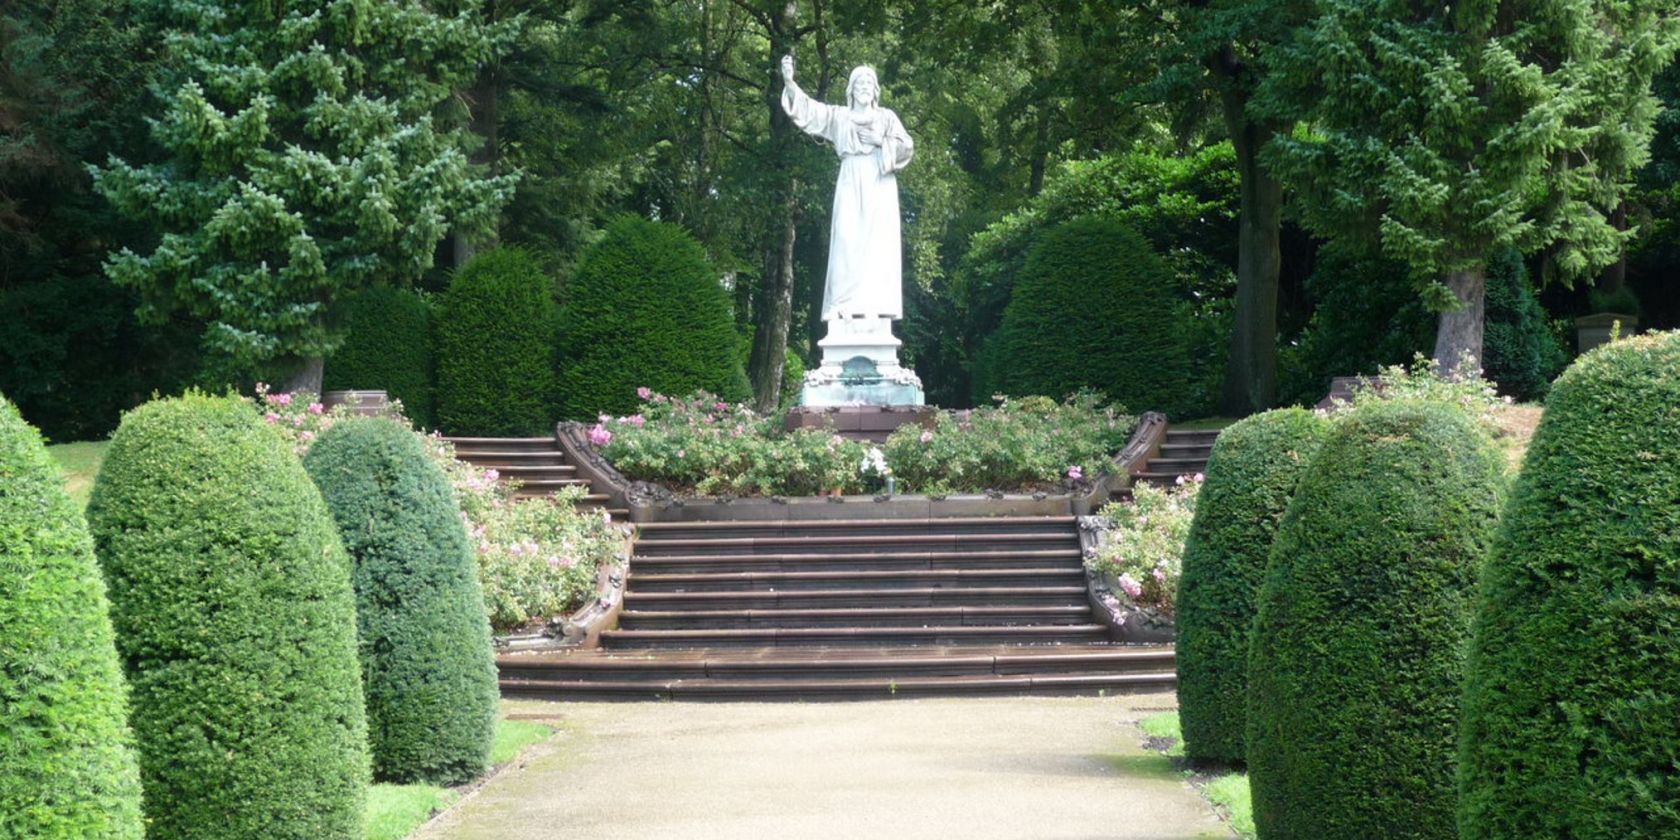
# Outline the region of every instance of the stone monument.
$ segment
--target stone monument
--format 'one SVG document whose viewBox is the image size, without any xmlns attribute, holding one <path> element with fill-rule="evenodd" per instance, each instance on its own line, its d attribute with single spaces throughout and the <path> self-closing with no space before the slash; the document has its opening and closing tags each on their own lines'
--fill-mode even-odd
<svg viewBox="0 0 1680 840">
<path fill-rule="evenodd" d="M 849 75 L 846 106 L 830 105 L 813 100 L 795 83 L 793 58 L 789 55 L 782 60 L 782 107 L 798 128 L 833 144 L 841 162 L 832 208 L 831 234 L 822 314 L 829 330 L 819 344 L 823 353 L 820 367 L 806 375 L 799 404 L 808 407 L 859 406 L 921 406 L 925 402 L 920 381 L 914 372 L 899 365 L 898 352 L 903 343 L 892 335 L 892 321 L 902 319 L 901 225 L 896 174 L 910 163 L 914 144 L 896 114 L 879 105 L 880 85 L 873 69 L 860 65 Z"/>
</svg>

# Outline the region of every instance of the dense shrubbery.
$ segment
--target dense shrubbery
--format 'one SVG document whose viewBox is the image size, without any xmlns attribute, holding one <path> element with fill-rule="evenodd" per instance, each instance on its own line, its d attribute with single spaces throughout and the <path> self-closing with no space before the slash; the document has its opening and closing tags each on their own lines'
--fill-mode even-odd
<svg viewBox="0 0 1680 840">
<path fill-rule="evenodd" d="M 432 342 L 433 328 L 430 304 L 419 293 L 387 286 L 376 286 L 357 293 L 347 305 L 347 338 L 325 364 L 323 388 L 329 390 L 385 390 L 390 397 L 401 401 L 408 417 L 422 427 L 434 426 L 433 397 L 434 356 Z"/>
<path fill-rule="evenodd" d="M 477 559 L 484 601 L 492 627 L 506 631 L 533 621 L 569 613 L 594 593 L 598 568 L 622 550 L 622 534 L 596 511 L 580 510 L 576 502 L 583 489 L 542 497 L 515 500 L 512 485 L 498 480 L 496 472 L 455 459 L 453 446 L 435 434 L 421 437 L 430 460 L 448 475 Z M 350 415 L 340 406 L 326 412 L 307 392 L 277 394 L 259 384 L 258 392 L 267 421 L 290 441 L 298 455 L 304 455 L 319 436 Z"/>
<path fill-rule="evenodd" d="M 807 429 L 783 430 L 779 417 L 762 417 L 743 405 L 728 403 L 704 392 L 685 398 L 670 398 L 643 388 L 636 392 L 644 400 L 637 414 L 618 418 L 604 417 L 591 434 L 592 443 L 630 480 L 654 482 L 703 494 L 772 495 L 818 495 L 837 489 L 857 493 L 878 485 L 881 477 L 861 468 L 869 448 L 826 431 Z"/>
<path fill-rule="evenodd" d="M 1617 342 L 1584 356 L 1556 381 L 1483 577 L 1467 678 L 1461 763 L 1460 827 L 1464 838 L 1567 837 L 1584 840 L 1680 836 L 1680 578 L 1680 334 L 1668 333 Z"/>
<path fill-rule="evenodd" d="M 1113 596 L 1120 605 L 1149 610 L 1163 620 L 1173 620 L 1177 613 L 1185 542 L 1196 510 L 1203 481 L 1200 476 L 1186 478 L 1181 476 L 1173 488 L 1162 488 L 1145 483 L 1132 486 L 1132 499 L 1107 505 L 1099 513 L 1106 526 L 1097 556 L 1087 561 L 1088 566 L 1114 575 L 1121 591 Z"/>
<path fill-rule="evenodd" d="M 8 840 L 138 840 L 142 835 L 140 779 L 127 719 L 126 689 L 115 649 L 104 586 L 83 516 L 69 497 L 38 433 L 23 422 L 12 403 L 0 396 L 0 624 L 6 639 L 0 646 L 0 730 L 7 743 L 0 756 L 0 835 Z"/>
<path fill-rule="evenodd" d="M 1182 415 L 1195 413 L 1205 406 L 1205 395 L 1191 373 L 1188 339 L 1191 323 L 1186 306 L 1176 299 L 1172 274 L 1144 238 L 1115 219 L 1092 217 L 1072 221 L 1047 232 L 1031 252 L 997 333 L 989 340 L 982 380 L 990 388 L 1012 395 L 1046 394 L 1060 397 L 1082 389 L 1095 389 L 1127 406 Z"/>
<path fill-rule="evenodd" d="M 459 271 L 440 300 L 436 318 L 437 389 L 435 410 L 439 425 L 452 434 L 496 436 L 546 434 L 555 418 L 554 351 L 559 314 L 552 281 L 533 257 L 516 249 L 503 248 L 479 255 Z"/>
<path fill-rule="evenodd" d="M 902 491 L 978 493 L 988 489 L 1017 491 L 1058 488 L 1069 477 L 1097 476 L 1124 445 L 1137 422 L 1116 406 L 1101 404 L 1095 396 L 1085 392 L 1060 403 L 1041 397 L 1006 400 L 996 407 L 975 409 L 961 420 L 948 413 L 937 414 L 934 428 L 902 427 L 882 447 Z"/>
<path fill-rule="evenodd" d="M 1547 324 L 1546 314 L 1536 297 L 1520 254 L 1512 248 L 1490 260 L 1486 279 L 1483 366 L 1486 378 L 1497 384 L 1499 393 L 1528 402 L 1544 396 L 1554 378 L 1569 360 L 1567 350 Z"/>
<path fill-rule="evenodd" d="M 428 457 L 422 440 L 408 427 L 388 418 L 356 418 L 336 425 L 311 446 L 304 463 L 333 514 L 351 559 L 373 771 L 377 779 L 402 783 L 458 784 L 480 775 L 487 767 L 499 694 L 487 620 L 473 553 L 447 476 Z"/>
<path fill-rule="evenodd" d="M 587 250 L 565 288 L 560 335 L 561 361 L 561 404 L 565 416 L 575 419 L 594 418 L 598 413 L 623 414 L 637 409 L 636 388 L 645 386 L 664 393 L 713 392 L 728 400 L 744 400 L 751 392 L 739 357 L 740 336 L 735 332 L 729 297 L 697 240 L 676 226 L 625 215 L 608 226 L 603 239 Z"/>
<path fill-rule="evenodd" d="M 1355 408 L 1337 421 L 1304 471 L 1277 534 L 1260 596 L 1249 661 L 1247 756 L 1257 824 L 1262 838 L 1333 837 L 1454 838 L 1456 730 L 1475 579 L 1492 535 L 1503 483 L 1503 459 L 1482 430 L 1457 406 L 1411 401 L 1385 401 Z"/>
<path fill-rule="evenodd" d="M 1302 409 L 1283 409 L 1249 417 L 1225 429 L 1217 439 L 1207 466 L 1206 482 L 1184 546 L 1177 626 L 1178 691 L 1185 752 L 1190 759 L 1235 764 L 1244 760 L 1248 655 L 1256 601 L 1279 522 L 1292 496 L 1302 468 L 1316 450 L 1328 423 Z"/>
<path fill-rule="evenodd" d="M 112 440 L 88 508 L 99 557 L 109 584 L 117 645 L 133 688 L 132 721 L 139 748 L 148 836 L 154 838 L 361 840 L 368 766 L 363 698 L 356 654 L 354 597 L 348 559 L 321 496 L 281 439 L 245 400 L 190 395 L 148 404 L 127 414 Z"/>
</svg>

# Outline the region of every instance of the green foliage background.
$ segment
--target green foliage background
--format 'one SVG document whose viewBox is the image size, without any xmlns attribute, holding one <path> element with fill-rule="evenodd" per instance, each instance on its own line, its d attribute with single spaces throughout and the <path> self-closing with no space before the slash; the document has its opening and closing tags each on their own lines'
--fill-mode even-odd
<svg viewBox="0 0 1680 840">
<path fill-rule="evenodd" d="M 518 249 L 504 248 L 478 255 L 455 275 L 436 309 L 437 417 L 442 430 L 455 435 L 514 436 L 539 435 L 551 432 L 556 398 L 555 337 L 560 316 L 552 280 L 531 255 Z"/>
<path fill-rule="evenodd" d="M 132 691 L 132 724 L 138 745 L 147 836 L 159 840 L 249 840 L 361 840 L 368 773 L 367 734 L 356 655 L 354 598 L 348 561 L 327 508 L 290 448 L 243 399 L 195 394 L 150 403 L 129 413 L 114 435 L 90 501 L 89 517 L 99 560 L 108 583 L 117 645 Z"/>
<path fill-rule="evenodd" d="M 1553 389 L 1509 503 L 1483 579 L 1468 667 L 1461 756 L 1459 827 L 1464 840 L 1526 836 L 1566 836 L 1588 840 L 1680 834 L 1680 717 L 1668 713 L 1680 700 L 1680 506 L 1680 438 L 1674 434 L 1680 413 L 1680 334 L 1672 332 L 1618 342 L 1585 355 L 1565 372 Z"/>
<path fill-rule="evenodd" d="M 421 428 L 435 426 L 433 326 L 429 300 L 415 292 L 378 285 L 357 293 L 346 303 L 346 332 L 345 341 L 324 364 L 323 390 L 386 390 L 391 397 L 401 400 L 407 417 Z"/>
</svg>

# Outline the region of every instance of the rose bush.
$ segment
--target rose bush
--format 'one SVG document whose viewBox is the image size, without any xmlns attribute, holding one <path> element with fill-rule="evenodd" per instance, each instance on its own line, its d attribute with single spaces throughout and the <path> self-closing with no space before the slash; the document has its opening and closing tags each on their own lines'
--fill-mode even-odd
<svg viewBox="0 0 1680 840">
<path fill-rule="evenodd" d="M 1162 488 L 1147 484 L 1134 485 L 1132 499 L 1107 505 L 1098 513 L 1105 530 L 1097 555 L 1087 562 L 1094 569 L 1112 574 L 1118 579 L 1120 591 L 1115 596 L 1121 607 L 1149 609 L 1163 618 L 1170 619 L 1176 615 L 1178 585 L 1182 571 L 1182 558 L 1203 478 L 1199 475 L 1179 478 L 1174 487 Z"/>
<path fill-rule="evenodd" d="M 996 407 L 974 409 L 963 418 L 946 412 L 936 416 L 933 428 L 903 427 L 888 438 L 883 450 L 903 492 L 976 493 L 991 489 L 1019 492 L 1060 489 L 1064 482 L 1097 476 L 1126 443 L 1137 421 L 1117 406 L 1106 404 L 1094 393 L 1084 392 L 1059 403 L 1043 396 L 1001 400 Z"/>
</svg>

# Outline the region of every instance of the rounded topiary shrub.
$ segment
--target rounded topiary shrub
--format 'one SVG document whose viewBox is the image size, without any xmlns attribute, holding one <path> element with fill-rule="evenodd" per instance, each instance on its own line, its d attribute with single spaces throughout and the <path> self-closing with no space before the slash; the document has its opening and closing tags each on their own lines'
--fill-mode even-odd
<svg viewBox="0 0 1680 840">
<path fill-rule="evenodd" d="M 355 613 L 349 562 L 321 496 L 288 446 L 246 400 L 192 395 L 149 403 L 127 414 L 113 437 L 90 502 L 89 517 L 110 593 L 117 645 L 132 688 L 132 725 L 138 743 L 148 838 L 361 840 L 368 770 L 363 698 L 356 654 Z"/>
<path fill-rule="evenodd" d="M 740 338 L 734 328 L 729 297 L 699 243 L 678 226 L 625 216 L 608 225 L 603 239 L 585 252 L 562 294 L 560 394 L 563 413 L 573 419 L 592 419 L 600 413 L 629 414 L 638 408 L 637 388 L 645 387 L 659 393 L 681 395 L 703 390 L 729 401 L 745 400 L 751 393 L 739 354 Z"/>
<path fill-rule="evenodd" d="M 1554 383 L 1487 565 L 1475 621 L 1465 702 L 1461 765 L 1460 827 L 1464 838 L 1561 837 L 1586 840 L 1680 836 L 1680 332 L 1618 341 L 1582 357 Z"/>
<path fill-rule="evenodd" d="M 1526 401 L 1543 397 L 1555 377 L 1567 362 L 1567 350 L 1547 325 L 1545 312 L 1538 300 L 1519 252 L 1510 248 L 1490 260 L 1486 278 L 1483 356 L 1484 376 L 1497 385 L 1500 394 Z"/>
<path fill-rule="evenodd" d="M 1290 408 L 1255 415 L 1225 428 L 1215 442 L 1184 551 L 1176 621 L 1179 712 L 1186 756 L 1195 761 L 1238 764 L 1244 760 L 1248 654 L 1256 600 L 1278 526 L 1303 469 L 1316 450 L 1329 423 L 1306 409 Z"/>
<path fill-rule="evenodd" d="M 1058 399 L 1082 389 L 1095 389 L 1132 410 L 1160 410 L 1177 416 L 1198 411 L 1199 389 L 1191 373 L 1188 345 L 1190 325 L 1184 306 L 1177 299 L 1172 272 L 1143 237 L 1119 221 L 1103 217 L 1084 217 L 1051 229 L 1032 249 L 997 333 L 989 340 L 985 378 L 989 389 L 1012 395 L 1047 395 Z"/>
<path fill-rule="evenodd" d="M 1457 721 L 1475 581 L 1496 519 L 1503 481 L 1503 459 L 1489 438 L 1463 410 L 1453 405 L 1396 400 L 1360 406 L 1337 421 L 1305 469 L 1275 539 L 1260 597 L 1250 654 L 1247 757 L 1256 824 L 1261 838 L 1455 838 Z"/>
<path fill-rule="evenodd" d="M 344 344 L 324 363 L 323 388 L 327 390 L 383 390 L 402 403 L 407 417 L 424 428 L 435 426 L 433 407 L 433 328 L 430 304 L 417 292 L 378 285 L 359 292 L 349 300 L 345 315 L 348 331 Z"/>
<path fill-rule="evenodd" d="M 439 302 L 436 317 L 437 386 L 436 410 L 439 427 L 452 434 L 496 436 L 540 435 L 549 432 L 554 419 L 554 344 L 558 313 L 552 281 L 532 256 L 517 249 L 503 248 L 478 255 L 456 273 Z"/>
<path fill-rule="evenodd" d="M 352 564 L 371 753 L 375 778 L 402 783 L 456 784 L 481 774 L 487 768 L 497 707 L 498 689 L 489 629 L 474 556 L 446 474 L 428 458 L 418 435 L 396 421 L 362 417 L 334 424 L 309 450 L 304 463 L 333 513 Z"/>
<path fill-rule="evenodd" d="M 71 840 L 142 837 L 140 778 L 127 721 L 126 690 L 115 650 L 105 591 L 88 531 L 37 431 L 25 423 L 12 403 L 0 396 L 0 634 L 0 738 L 0 837 L 9 840 Z"/>
</svg>

